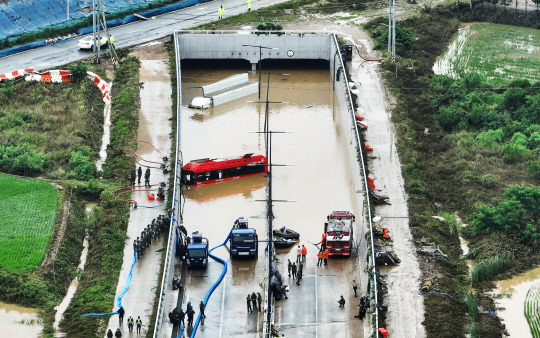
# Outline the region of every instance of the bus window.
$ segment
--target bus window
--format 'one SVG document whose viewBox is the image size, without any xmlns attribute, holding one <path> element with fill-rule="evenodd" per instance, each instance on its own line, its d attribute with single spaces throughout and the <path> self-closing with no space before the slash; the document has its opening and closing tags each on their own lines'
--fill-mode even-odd
<svg viewBox="0 0 540 338">
<path fill-rule="evenodd" d="M 218 170 L 218 177 L 219 179 L 223 178 L 223 170 Z"/>
</svg>

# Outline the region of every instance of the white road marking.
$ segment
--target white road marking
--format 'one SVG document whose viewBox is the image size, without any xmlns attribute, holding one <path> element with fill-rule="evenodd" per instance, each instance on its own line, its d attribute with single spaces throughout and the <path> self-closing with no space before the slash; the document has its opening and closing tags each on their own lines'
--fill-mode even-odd
<svg viewBox="0 0 540 338">
<path fill-rule="evenodd" d="M 318 296 L 318 281 L 317 274 L 315 274 L 315 323 L 316 321 L 315 330 L 315 337 L 318 337 Z"/>
<path fill-rule="evenodd" d="M 222 337 L 222 328 L 223 320 L 224 308 L 225 296 L 225 292 L 226 282 L 225 284 L 226 278 L 228 276 L 225 275 L 224 279 L 223 277 L 223 289 L 222 306 L 220 322 L 219 337 Z"/>
</svg>

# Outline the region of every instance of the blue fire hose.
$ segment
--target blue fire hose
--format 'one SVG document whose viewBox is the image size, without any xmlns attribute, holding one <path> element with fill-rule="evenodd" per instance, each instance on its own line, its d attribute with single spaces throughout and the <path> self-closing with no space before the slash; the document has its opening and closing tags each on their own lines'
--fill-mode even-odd
<svg viewBox="0 0 540 338">
<path fill-rule="evenodd" d="M 227 262 L 220 258 L 211 254 L 212 251 L 226 244 L 230 237 L 233 229 L 232 229 L 223 243 L 213 248 L 209 252 L 209 256 L 216 260 L 224 265 L 222 272 L 217 281 L 212 285 L 210 289 L 207 293 L 205 298 L 203 302 L 205 307 L 210 297 L 213 292 L 223 279 L 227 270 Z M 199 313 L 191 334 L 190 338 L 194 338 L 201 318 L 201 313 Z M 181 333 L 177 338 L 180 338 L 183 332 L 183 329 Z"/>
</svg>

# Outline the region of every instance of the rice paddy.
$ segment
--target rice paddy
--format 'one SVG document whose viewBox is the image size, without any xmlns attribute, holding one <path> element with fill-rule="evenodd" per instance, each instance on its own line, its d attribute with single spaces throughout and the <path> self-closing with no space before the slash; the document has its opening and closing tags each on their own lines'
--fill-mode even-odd
<svg viewBox="0 0 540 338">
<path fill-rule="evenodd" d="M 461 74 L 472 73 L 484 74 L 490 83 L 497 85 L 505 85 L 515 79 L 526 79 L 532 82 L 540 81 L 540 39 L 540 31 L 536 29 L 504 25 L 481 23 L 468 26 L 461 29 L 456 36 L 445 53 L 439 58 L 434 66 L 434 73 L 442 75 L 446 75 L 456 78 Z"/>
<path fill-rule="evenodd" d="M 0 269 L 15 272 L 29 272 L 35 270 L 42 262 L 49 243 L 56 218 L 58 198 L 58 190 L 47 182 L 0 174 Z"/>
<path fill-rule="evenodd" d="M 540 309 L 539 305 L 540 299 L 540 285 L 536 284 L 535 286 L 531 287 L 527 293 L 525 301 L 524 308 L 525 316 L 527 320 L 532 336 L 536 338 L 540 337 Z"/>
</svg>

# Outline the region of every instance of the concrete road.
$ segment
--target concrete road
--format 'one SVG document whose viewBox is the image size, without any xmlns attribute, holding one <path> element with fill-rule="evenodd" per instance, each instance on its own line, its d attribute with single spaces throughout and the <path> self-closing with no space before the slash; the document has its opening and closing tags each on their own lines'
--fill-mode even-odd
<svg viewBox="0 0 540 338">
<path fill-rule="evenodd" d="M 232 16 L 247 11 L 246 0 L 219 0 L 200 4 L 144 20 L 110 29 L 110 33 L 115 37 L 115 48 L 121 48 L 133 46 L 168 36 L 175 30 L 188 29 L 206 23 L 217 20 L 219 6 L 223 6 L 225 10 L 224 17 Z M 2 58 L 0 58 L 0 74 L 11 72 L 23 68 L 33 68 L 37 70 L 44 70 L 87 58 L 92 56 L 92 50 L 80 50 L 76 45 L 81 36 Z M 252 11 L 260 8 L 283 2 L 283 0 L 252 0 Z"/>
</svg>

